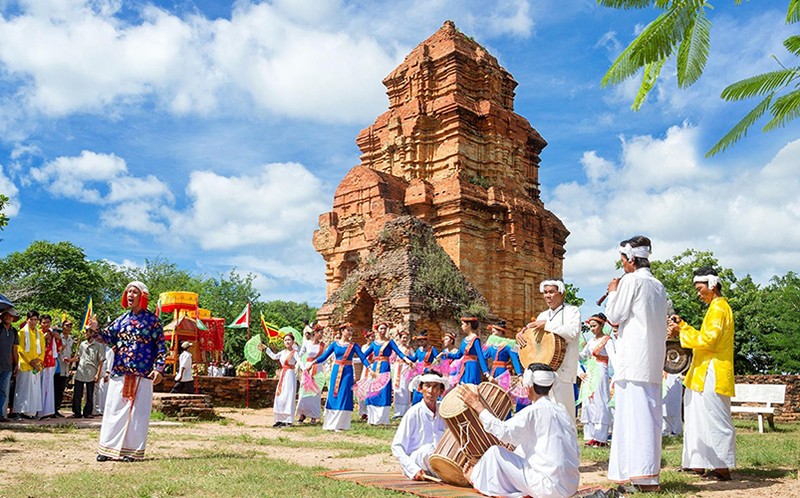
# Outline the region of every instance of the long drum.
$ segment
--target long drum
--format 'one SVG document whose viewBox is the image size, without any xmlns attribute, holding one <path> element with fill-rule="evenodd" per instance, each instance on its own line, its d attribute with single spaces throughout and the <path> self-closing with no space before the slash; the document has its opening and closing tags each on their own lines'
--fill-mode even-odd
<svg viewBox="0 0 800 498">
<path fill-rule="evenodd" d="M 564 360 L 566 352 L 566 342 L 562 337 L 547 331 L 537 330 L 530 328 L 526 328 L 523 333 L 523 337 L 526 343 L 525 347 L 519 347 L 519 358 L 523 368 L 527 368 L 531 363 L 540 363 L 548 365 L 554 370 L 558 370 Z"/>
<path fill-rule="evenodd" d="M 471 485 L 465 476 L 463 471 L 464 467 L 468 462 L 466 455 L 461 451 L 460 443 L 449 429 L 446 429 L 442 437 L 436 447 L 433 454 L 429 458 L 429 464 L 432 471 L 447 484 L 464 487 L 470 487 Z"/>
<path fill-rule="evenodd" d="M 440 406 L 440 414 L 443 420 L 458 442 L 461 450 L 469 463 L 474 464 L 491 446 L 501 444 L 498 438 L 484 430 L 478 414 L 457 397 L 457 390 L 467 388 L 460 386 L 444 396 Z M 502 420 L 506 418 L 512 409 L 513 403 L 511 399 L 501 387 L 496 384 L 485 382 L 478 386 L 478 392 L 487 404 L 490 411 L 498 418 Z"/>
</svg>

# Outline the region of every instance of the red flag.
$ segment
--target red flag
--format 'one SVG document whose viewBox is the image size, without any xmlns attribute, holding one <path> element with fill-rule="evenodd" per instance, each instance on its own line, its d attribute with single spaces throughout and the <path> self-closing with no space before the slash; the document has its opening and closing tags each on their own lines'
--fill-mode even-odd
<svg viewBox="0 0 800 498">
<path fill-rule="evenodd" d="M 250 318 L 250 303 L 248 302 L 245 308 L 242 312 L 231 324 L 226 327 L 230 328 L 249 328 Z"/>
<path fill-rule="evenodd" d="M 277 326 L 270 323 L 266 322 L 263 316 L 263 313 L 261 313 L 261 323 L 266 335 L 271 339 L 280 337 L 280 333 Z"/>
</svg>

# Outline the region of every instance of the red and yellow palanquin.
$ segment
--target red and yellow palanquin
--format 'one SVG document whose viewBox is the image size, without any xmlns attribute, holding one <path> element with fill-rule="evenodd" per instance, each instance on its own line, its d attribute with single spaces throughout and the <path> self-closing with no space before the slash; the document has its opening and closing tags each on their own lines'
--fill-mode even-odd
<svg viewBox="0 0 800 498">
<path fill-rule="evenodd" d="M 224 338 L 224 318 L 211 317 L 211 310 L 200 308 L 197 293 L 187 292 L 168 292 L 160 294 L 159 299 L 161 313 L 175 313 L 175 319 L 164 327 L 165 340 L 169 341 L 170 346 L 166 365 L 172 365 L 173 371 L 180 352 L 180 344 L 185 341 L 193 343 L 189 350 L 192 355 L 193 363 L 204 363 L 221 360 Z"/>
</svg>

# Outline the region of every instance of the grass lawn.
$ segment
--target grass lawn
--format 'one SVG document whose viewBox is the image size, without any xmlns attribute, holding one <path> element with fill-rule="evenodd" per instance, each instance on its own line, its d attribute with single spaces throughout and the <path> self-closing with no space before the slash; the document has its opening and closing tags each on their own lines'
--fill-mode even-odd
<svg viewBox="0 0 800 498">
<path fill-rule="evenodd" d="M 176 452 L 174 457 L 159 456 L 137 463 L 88 463 L 71 472 L 46 473 L 32 461 L 28 467 L 13 471 L 13 480 L 0 488 L 0 497 L 17 498 L 40 497 L 251 497 L 368 497 L 409 496 L 404 494 L 363 487 L 322 477 L 323 467 L 305 467 L 264 455 L 265 447 L 278 448 L 281 452 L 317 451 L 345 458 L 360 458 L 372 455 L 387 455 L 395 427 L 373 427 L 354 421 L 352 430 L 338 438 L 321 430 L 321 426 L 302 426 L 267 432 L 255 428 L 251 431 L 237 423 L 223 421 L 221 425 L 238 429 L 239 433 L 209 435 L 215 421 L 189 424 L 160 433 L 151 426 L 153 441 L 181 443 L 188 440 L 192 446 Z M 736 421 L 739 466 L 734 472 L 737 479 L 754 483 L 754 489 L 761 482 L 796 476 L 800 463 L 800 424 L 778 424 L 778 431 L 758 434 L 755 421 Z M 5 431 L 0 440 L 0 454 L 21 447 L 22 441 L 39 448 L 37 439 L 30 437 L 32 432 L 42 433 L 41 448 L 70 454 L 69 442 L 59 445 L 59 435 L 97 440 L 97 429 L 80 429 L 67 425 L 62 427 L 19 427 L 20 431 Z M 664 439 L 661 480 L 663 492 L 649 496 L 668 497 L 689 497 L 702 490 L 698 477 L 675 472 L 680 465 L 682 440 L 678 437 Z M 582 471 L 604 473 L 608 461 L 609 449 L 582 447 Z M 769 496 L 762 485 L 759 496 Z M 10 469 L 4 469 L 0 475 L 9 476 Z"/>
</svg>

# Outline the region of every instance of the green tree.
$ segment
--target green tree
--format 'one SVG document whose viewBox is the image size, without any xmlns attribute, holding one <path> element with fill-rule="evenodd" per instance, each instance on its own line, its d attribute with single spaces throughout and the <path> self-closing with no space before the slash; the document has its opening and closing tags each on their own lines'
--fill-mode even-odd
<svg viewBox="0 0 800 498">
<path fill-rule="evenodd" d="M 565 294 L 564 299 L 565 303 L 579 307 L 583 305 L 585 301 L 583 298 L 579 297 L 580 288 L 572 284 L 568 283 L 565 286 Z"/>
<path fill-rule="evenodd" d="M 632 105 L 633 110 L 638 110 L 655 84 L 666 61 L 674 57 L 676 61 L 678 87 L 685 88 L 695 83 L 703 73 L 710 49 L 711 23 L 705 12 L 713 7 L 708 0 L 598 0 L 599 5 L 619 9 L 640 9 L 653 6 L 661 12 L 624 50 L 612 64 L 601 81 L 601 85 L 618 84 L 643 70 L 642 82 Z M 762 100 L 707 152 L 707 157 L 723 151 L 746 135 L 749 128 L 768 111 L 772 117 L 764 126 L 762 131 L 767 132 L 783 126 L 800 115 L 800 64 L 787 67 L 774 55 L 779 70 L 761 74 L 733 83 L 723 90 L 721 97 L 727 101 L 735 101 L 760 96 Z M 789 0 L 786 23 L 800 22 L 800 0 Z M 784 46 L 793 57 L 800 57 L 800 36 L 794 35 L 784 40 Z M 742 0 L 733 0 L 736 5 L 740 4 Z"/>
<path fill-rule="evenodd" d="M 224 318 L 227 325 L 240 314 L 247 303 L 256 303 L 261 295 L 254 287 L 253 283 L 255 276 L 249 273 L 243 276 L 233 268 L 227 276 L 221 276 L 205 280 L 200 297 L 201 306 L 211 310 L 213 315 Z M 247 340 L 247 331 L 243 329 L 234 329 L 226 328 L 224 338 L 224 355 L 236 366 L 244 359 L 243 355 L 244 345 Z M 257 333 L 261 330 L 260 321 L 256 306 L 251 306 L 250 326 L 251 335 Z"/>
<path fill-rule="evenodd" d="M 753 311 L 759 334 L 758 339 L 763 345 L 764 350 L 769 353 L 760 359 L 766 364 L 762 366 L 767 373 L 780 374 L 795 374 L 800 373 L 800 350 L 797 346 L 800 341 L 800 277 L 792 271 L 781 277 L 775 276 L 754 301 Z"/>
<path fill-rule="evenodd" d="M 63 310 L 73 316 L 83 316 L 87 295 L 98 293 L 102 286 L 102 278 L 88 259 L 82 249 L 68 242 L 60 242 L 34 241 L 25 251 L 11 253 L 0 260 L 0 282 L 3 282 L 3 292 L 16 301 L 17 307 L 23 311 L 31 309 L 54 309 Z"/>
<path fill-rule="evenodd" d="M 4 227 L 8 225 L 9 218 L 4 212 L 6 205 L 11 201 L 5 194 L 0 194 L 0 231 L 4 230 Z"/>
<path fill-rule="evenodd" d="M 651 268 L 653 275 L 665 285 L 675 313 L 681 316 L 687 323 L 699 329 L 708 307 L 698 298 L 692 282 L 694 270 L 704 266 L 711 266 L 719 271 L 723 284 L 723 294 L 728 300 L 733 312 L 735 321 L 734 356 L 734 369 L 737 374 L 762 373 L 770 369 L 771 345 L 763 340 L 763 331 L 761 324 L 763 317 L 763 307 L 759 304 L 761 291 L 749 276 L 739 280 L 731 269 L 721 267 L 711 251 L 700 251 L 688 249 L 682 253 L 666 261 L 653 261 Z"/>
</svg>

